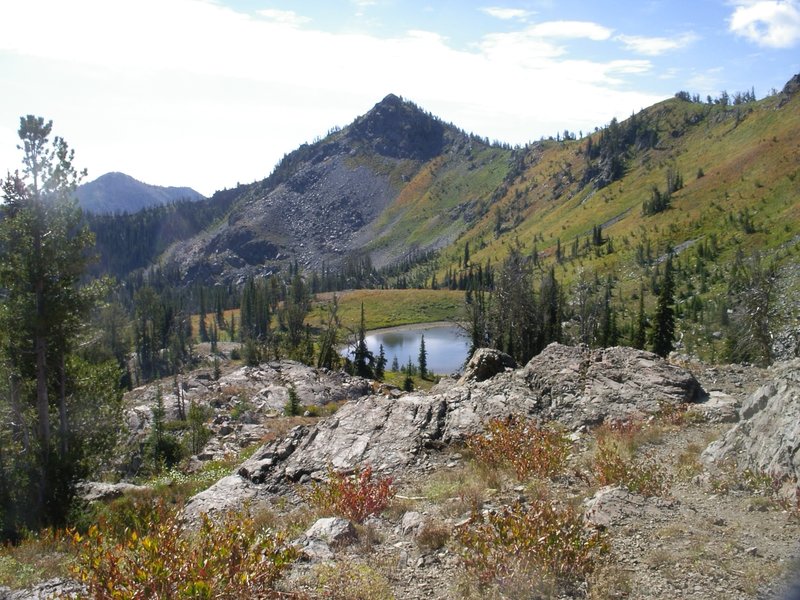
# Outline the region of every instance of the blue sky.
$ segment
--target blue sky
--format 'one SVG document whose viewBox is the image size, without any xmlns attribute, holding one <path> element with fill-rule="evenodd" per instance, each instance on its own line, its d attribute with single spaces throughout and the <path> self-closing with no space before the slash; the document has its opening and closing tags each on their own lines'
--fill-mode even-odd
<svg viewBox="0 0 800 600">
<path fill-rule="evenodd" d="M 147 182 L 162 185 L 190 185 L 204 194 L 266 177 L 282 155 L 365 112 L 388 93 L 401 95 L 440 117 L 474 133 L 513 144 L 523 144 L 564 130 L 589 131 L 684 90 L 703 96 L 754 89 L 759 99 L 800 71 L 800 0 L 593 1 L 587 2 L 546 0 L 519 2 L 364 0 L 3 0 L 0 9 L 0 169 L 15 169 L 20 163 L 16 137 L 19 115 L 33 113 L 54 120 L 55 130 L 75 147 L 78 166 L 89 168 L 89 180 L 109 171 L 121 171 Z"/>
</svg>

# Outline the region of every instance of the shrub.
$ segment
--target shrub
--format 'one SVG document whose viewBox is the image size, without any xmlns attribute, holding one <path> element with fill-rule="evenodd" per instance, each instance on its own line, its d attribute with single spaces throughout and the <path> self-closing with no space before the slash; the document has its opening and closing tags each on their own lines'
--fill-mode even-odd
<svg viewBox="0 0 800 600">
<path fill-rule="evenodd" d="M 416 543 L 420 549 L 430 551 L 439 549 L 445 546 L 450 538 L 451 531 L 449 526 L 443 522 L 439 521 L 428 521 L 424 523 L 416 537 Z"/>
<path fill-rule="evenodd" d="M 660 495 L 665 489 L 665 475 L 662 469 L 650 458 L 637 459 L 626 452 L 623 445 L 612 437 L 598 438 L 596 451 L 593 460 L 593 470 L 599 485 L 622 485 L 632 492 L 647 496 Z"/>
<path fill-rule="evenodd" d="M 198 532 L 192 533 L 185 530 L 175 514 L 170 514 L 162 509 L 160 516 L 147 533 L 130 532 L 125 540 L 118 542 L 108 540 L 100 526 L 93 525 L 84 536 L 74 533 L 74 539 L 79 548 L 77 563 L 73 568 L 73 575 L 86 586 L 91 597 L 97 600 L 148 598 L 264 598 L 274 595 L 273 585 L 292 562 L 298 558 L 298 551 L 276 535 L 266 535 L 258 532 L 249 518 L 231 514 L 220 524 L 205 516 Z"/>
<path fill-rule="evenodd" d="M 747 468 L 739 475 L 742 488 L 755 494 L 763 496 L 777 506 L 795 516 L 800 516 L 800 487 L 796 478 L 785 475 L 781 476 L 758 470 Z"/>
<path fill-rule="evenodd" d="M 538 573 L 544 581 L 550 580 L 563 585 L 585 579 L 594 569 L 601 554 L 608 550 L 604 532 L 585 528 L 582 513 L 570 506 L 560 508 L 547 498 L 534 499 L 528 506 L 506 507 L 496 513 L 490 513 L 484 518 L 475 519 L 456 534 L 461 546 L 460 556 L 467 571 L 482 586 L 494 585 L 510 578 L 518 572 Z"/>
<path fill-rule="evenodd" d="M 388 582 L 385 577 L 366 565 L 354 563 L 341 563 L 339 564 L 322 564 L 315 566 L 310 575 L 310 583 L 317 593 L 314 597 L 324 598 L 328 600 L 390 600 L 393 596 Z"/>
<path fill-rule="evenodd" d="M 472 436 L 467 440 L 467 445 L 478 462 L 492 468 L 509 467 L 513 470 L 518 480 L 522 481 L 530 476 L 551 477 L 562 471 L 570 452 L 570 442 L 564 431 L 553 427 L 539 427 L 532 420 L 510 417 L 506 419 L 493 419 L 488 423 L 484 434 Z"/>
<path fill-rule="evenodd" d="M 689 411 L 689 403 L 674 404 L 666 402 L 662 402 L 656 416 L 661 421 L 668 424 L 678 426 L 684 426 L 702 423 L 706 420 L 702 413 L 695 411 Z"/>
<path fill-rule="evenodd" d="M 362 523 L 368 516 L 377 514 L 384 510 L 395 493 L 391 478 L 378 478 L 373 480 L 372 466 L 368 465 L 362 468 L 357 466 L 351 475 L 329 467 L 326 482 L 313 484 L 310 491 L 305 496 L 306 500 L 321 511 L 346 518 L 357 523 Z"/>
</svg>

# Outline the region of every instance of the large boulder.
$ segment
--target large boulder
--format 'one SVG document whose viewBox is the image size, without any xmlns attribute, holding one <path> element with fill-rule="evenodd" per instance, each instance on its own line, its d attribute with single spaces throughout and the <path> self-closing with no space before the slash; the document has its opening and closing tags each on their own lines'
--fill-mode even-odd
<svg viewBox="0 0 800 600">
<path fill-rule="evenodd" d="M 553 343 L 521 369 L 508 373 L 499 374 L 488 380 L 455 387 L 445 393 L 448 405 L 447 423 L 444 434 L 445 441 L 455 441 L 480 429 L 487 419 L 519 414 L 545 421 L 557 421 L 571 429 L 599 424 L 605 420 L 623 420 L 655 414 L 665 407 L 704 400 L 706 396 L 699 383 L 689 371 L 669 363 L 653 353 L 622 347 L 591 349 L 585 346 L 569 346 Z"/>
<path fill-rule="evenodd" d="M 489 348 L 479 348 L 473 354 L 468 363 L 462 376 L 458 381 L 459 384 L 464 384 L 470 381 L 474 381 L 478 382 L 487 380 L 496 375 L 504 372 L 508 369 L 513 369 L 517 366 L 515 360 L 507 354 L 495 349 Z"/>
<path fill-rule="evenodd" d="M 343 406 L 336 414 L 320 422 L 314 428 L 298 427 L 284 440 L 274 442 L 263 447 L 241 466 L 239 474 L 256 482 L 264 482 L 278 474 L 292 481 L 299 481 L 305 474 L 320 479 L 329 465 L 344 471 L 362 463 L 372 464 L 378 471 L 391 471 L 410 464 L 422 449 L 436 443 L 441 437 L 447 406 L 442 400 L 422 395 L 407 395 L 396 399 L 379 396 L 368 396 Z"/>
<path fill-rule="evenodd" d="M 193 496 L 187 503 L 182 514 L 184 521 L 191 527 L 199 526 L 203 514 L 207 515 L 212 518 L 224 517 L 228 512 L 246 508 L 252 510 L 267 504 L 266 495 L 267 491 L 246 478 L 233 474 L 223 478 L 210 487 Z"/>
<path fill-rule="evenodd" d="M 667 405 L 673 406 L 704 400 L 706 395 L 699 383 L 689 371 L 669 363 L 653 353 L 626 347 L 615 347 L 600 349 L 590 349 L 584 346 L 574 347 L 557 344 L 551 344 L 524 367 L 522 375 L 527 383 L 531 394 L 541 399 L 543 417 L 561 422 L 572 427 L 597 424 L 605 420 L 622 420 L 657 413 Z"/>
<path fill-rule="evenodd" d="M 800 358 L 774 366 L 770 370 L 772 381 L 761 387 L 742 404 L 739 415 L 740 421 L 720 439 L 709 445 L 702 455 L 703 461 L 710 465 L 719 464 L 727 461 L 734 462 L 740 470 L 750 469 L 755 471 L 768 473 L 779 478 L 787 477 L 800 480 Z"/>
</svg>

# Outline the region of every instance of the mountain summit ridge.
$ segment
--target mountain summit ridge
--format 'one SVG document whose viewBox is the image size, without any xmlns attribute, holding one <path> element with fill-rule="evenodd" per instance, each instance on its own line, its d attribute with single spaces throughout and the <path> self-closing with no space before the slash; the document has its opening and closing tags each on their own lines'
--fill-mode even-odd
<svg viewBox="0 0 800 600">
<path fill-rule="evenodd" d="M 102 175 L 96 179 L 79 186 L 75 192 L 80 206 L 86 211 L 99 214 L 132 213 L 151 206 L 162 205 L 181 200 L 200 200 L 205 198 L 202 194 L 189 187 L 160 186 L 144 183 L 124 173 L 114 171 Z"/>
</svg>

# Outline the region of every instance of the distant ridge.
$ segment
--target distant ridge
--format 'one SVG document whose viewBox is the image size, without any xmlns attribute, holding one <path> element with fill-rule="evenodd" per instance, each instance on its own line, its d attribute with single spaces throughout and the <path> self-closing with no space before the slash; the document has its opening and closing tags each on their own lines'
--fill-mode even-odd
<svg viewBox="0 0 800 600">
<path fill-rule="evenodd" d="M 95 180 L 77 187 L 76 194 L 80 205 L 85 211 L 100 214 L 133 213 L 148 207 L 167 204 L 179 200 L 188 200 L 195 201 L 204 199 L 203 195 L 188 187 L 165 187 L 147 184 L 137 180 L 130 176 L 119 172 L 110 172 L 99 177 Z"/>
</svg>

